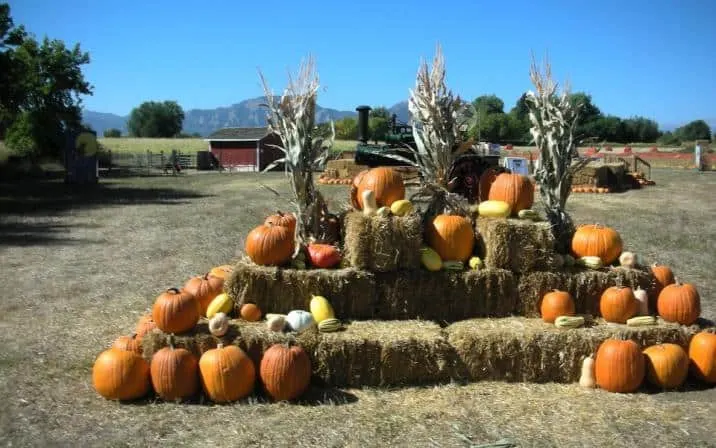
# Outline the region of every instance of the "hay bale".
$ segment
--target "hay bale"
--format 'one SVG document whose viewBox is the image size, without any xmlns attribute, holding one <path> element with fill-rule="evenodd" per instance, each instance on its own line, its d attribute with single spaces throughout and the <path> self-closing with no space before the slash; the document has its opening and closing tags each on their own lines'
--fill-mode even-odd
<svg viewBox="0 0 716 448">
<path fill-rule="evenodd" d="M 664 342 L 676 343 L 686 347 L 691 337 L 702 328 L 698 325 L 687 327 L 660 321 L 657 326 L 643 327 L 633 327 L 596 320 L 592 326 L 575 329 L 559 329 L 538 319 L 512 317 L 501 319 L 477 319 L 458 322 L 446 328 L 449 343 L 454 347 L 458 361 L 455 373 L 472 381 L 489 380 L 502 380 L 520 382 L 576 382 L 580 378 L 582 358 L 595 353 L 600 343 L 609 338 L 627 338 L 636 341 L 643 347 Z M 702 322 L 703 326 L 713 327 L 713 322 Z"/>
<path fill-rule="evenodd" d="M 476 228 L 479 234 L 478 243 L 484 258 L 485 267 L 493 269 L 506 269 L 518 273 L 522 273 L 539 270 L 551 270 L 556 267 L 555 258 L 555 240 L 550 228 L 550 224 L 546 222 L 534 222 L 529 220 L 488 218 L 478 218 Z"/>
<path fill-rule="evenodd" d="M 234 300 L 236 311 L 245 303 L 256 303 L 264 313 L 285 313 L 297 309 L 307 309 L 312 295 L 322 295 L 329 299 L 337 315 L 354 318 L 368 319 L 373 317 L 376 304 L 376 290 L 375 279 L 372 273 L 351 268 L 339 269 L 314 269 L 302 270 L 260 266 L 246 261 L 239 261 L 225 284 L 226 293 Z"/>
<path fill-rule="evenodd" d="M 400 271 L 396 273 L 376 273 L 376 282 L 379 299 L 376 305 L 376 317 L 390 319 L 421 319 L 450 322 L 469 318 L 491 316 L 510 316 L 517 308 L 517 279 L 510 271 L 498 269 L 469 270 L 461 272 L 451 272 L 447 271 L 431 272 L 423 269 Z"/>
<path fill-rule="evenodd" d="M 400 269 L 418 269 L 420 265 L 420 248 L 423 238 L 423 231 L 421 219 L 419 214 L 413 213 L 403 217 L 395 216 L 386 217 L 374 216 L 366 216 L 360 211 L 351 211 L 346 214 L 343 221 L 344 257 L 352 267 L 375 272 L 381 272 L 394 271 Z"/>
<path fill-rule="evenodd" d="M 577 312 L 599 316 L 599 300 L 604 290 L 611 286 L 619 284 L 633 288 L 640 287 L 650 293 L 653 286 L 653 276 L 649 271 L 640 269 L 631 269 L 619 267 L 596 270 L 572 268 L 559 272 L 531 272 L 519 277 L 517 315 L 531 317 L 538 317 L 540 302 L 544 294 L 555 289 L 568 291 L 574 298 Z"/>
</svg>

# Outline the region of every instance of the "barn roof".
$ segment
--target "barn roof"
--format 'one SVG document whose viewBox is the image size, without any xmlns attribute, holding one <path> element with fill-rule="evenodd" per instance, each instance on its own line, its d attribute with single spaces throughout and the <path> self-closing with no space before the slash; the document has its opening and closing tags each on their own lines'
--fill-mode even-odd
<svg viewBox="0 0 716 448">
<path fill-rule="evenodd" d="M 268 133 L 268 127 L 232 127 L 218 130 L 209 135 L 205 140 L 232 140 L 253 141 L 257 141 L 265 137 Z"/>
</svg>

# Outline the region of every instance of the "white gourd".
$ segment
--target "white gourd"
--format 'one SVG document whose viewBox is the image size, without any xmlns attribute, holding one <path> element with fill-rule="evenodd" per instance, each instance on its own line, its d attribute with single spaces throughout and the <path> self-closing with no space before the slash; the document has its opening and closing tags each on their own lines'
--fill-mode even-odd
<svg viewBox="0 0 716 448">
<path fill-rule="evenodd" d="M 638 303 L 638 316 L 645 316 L 649 315 L 648 295 L 647 292 L 639 287 L 637 287 L 633 292 L 634 295 Z"/>
<path fill-rule="evenodd" d="M 286 321 L 289 327 L 292 331 L 301 332 L 309 328 L 315 324 L 315 320 L 310 312 L 303 310 L 292 310 L 286 317 Z"/>
<path fill-rule="evenodd" d="M 582 366 L 582 370 L 579 382 L 579 386 L 586 388 L 593 388 L 596 386 L 594 372 L 594 360 L 592 356 L 589 356 L 584 359 Z"/>
</svg>

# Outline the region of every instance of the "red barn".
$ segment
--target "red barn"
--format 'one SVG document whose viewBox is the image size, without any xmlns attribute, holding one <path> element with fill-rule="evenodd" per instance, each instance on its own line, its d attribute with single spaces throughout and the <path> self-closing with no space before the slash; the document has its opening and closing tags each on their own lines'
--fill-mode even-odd
<svg viewBox="0 0 716 448">
<path fill-rule="evenodd" d="M 211 152 L 223 167 L 248 171 L 262 171 L 273 162 L 285 156 L 281 150 L 270 145 L 281 145 L 281 138 L 275 133 L 269 132 L 268 128 L 262 128 L 225 128 L 214 132 L 205 139 L 209 143 Z M 275 169 L 284 169 L 281 165 Z"/>
</svg>

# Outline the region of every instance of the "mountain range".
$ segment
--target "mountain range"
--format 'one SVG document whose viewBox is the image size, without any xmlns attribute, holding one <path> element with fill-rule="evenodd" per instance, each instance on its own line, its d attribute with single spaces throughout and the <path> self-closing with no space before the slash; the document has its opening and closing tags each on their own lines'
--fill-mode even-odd
<svg viewBox="0 0 716 448">
<path fill-rule="evenodd" d="M 206 136 L 219 129 L 230 127 L 262 127 L 266 125 L 265 109 L 260 105 L 265 102 L 264 96 L 245 100 L 229 106 L 212 109 L 194 109 L 186 110 L 183 125 L 183 132 L 189 134 L 197 133 L 202 136 Z M 83 110 L 83 121 L 96 131 L 98 136 L 102 136 L 105 130 L 114 128 L 121 130 L 123 136 L 128 134 L 127 123 L 129 117 L 108 113 Z M 316 111 L 316 123 L 339 120 L 345 117 L 356 117 L 357 113 L 353 111 L 344 111 L 323 107 L 317 104 Z M 409 118 L 408 105 L 407 99 L 390 107 L 388 112 L 396 114 L 399 121 L 407 122 Z"/>
</svg>

